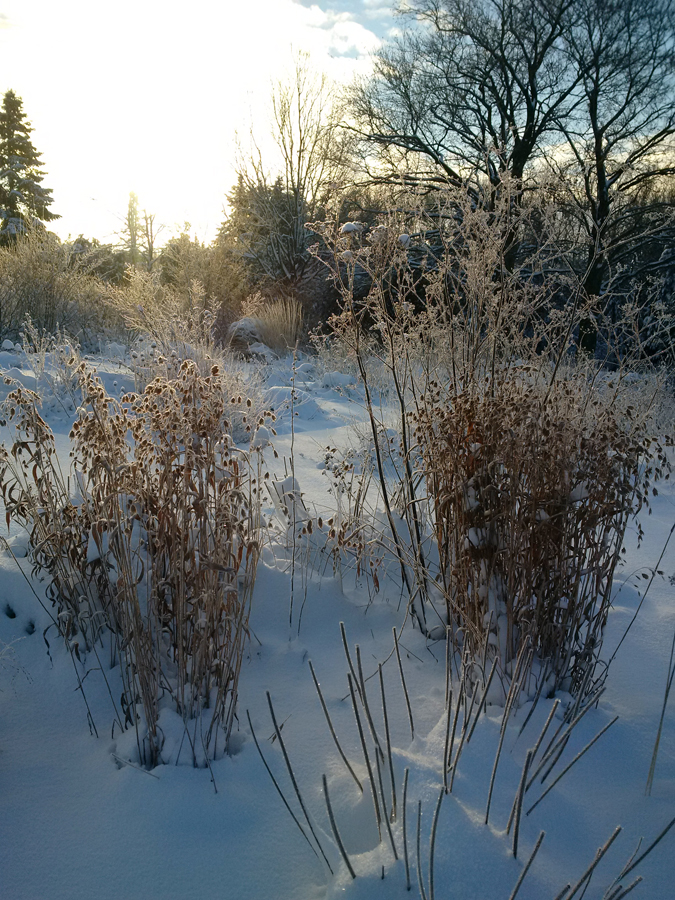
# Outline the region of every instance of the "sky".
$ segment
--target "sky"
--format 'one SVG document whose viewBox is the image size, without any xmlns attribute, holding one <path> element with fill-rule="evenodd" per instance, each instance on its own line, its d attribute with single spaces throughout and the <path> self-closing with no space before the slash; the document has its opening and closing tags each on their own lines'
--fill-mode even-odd
<svg viewBox="0 0 675 900">
<path fill-rule="evenodd" d="M 252 127 L 262 145 L 269 130 L 268 103 L 273 82 L 290 70 L 294 52 L 308 51 L 314 64 L 338 82 L 348 81 L 354 73 L 367 71 L 370 55 L 396 26 L 389 0 L 192 0 L 188 3 L 171 0 L 0 0 L 0 93 L 11 89 L 23 99 L 25 112 L 34 129 L 32 138 L 47 173 L 43 186 L 53 189 L 53 210 L 62 216 L 49 227 L 63 238 L 80 234 L 110 241 L 121 228 L 131 190 L 138 195 L 140 208 L 155 214 L 167 237 L 189 222 L 191 233 L 203 240 L 212 240 L 221 222 L 226 193 L 233 183 L 237 138 L 246 139 Z"/>
</svg>

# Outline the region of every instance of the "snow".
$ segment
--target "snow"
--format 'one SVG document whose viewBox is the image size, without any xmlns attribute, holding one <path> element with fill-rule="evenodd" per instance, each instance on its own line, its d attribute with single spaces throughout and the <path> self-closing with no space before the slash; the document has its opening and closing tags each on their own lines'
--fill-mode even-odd
<svg viewBox="0 0 675 900">
<path fill-rule="evenodd" d="M 426 894 L 429 898 L 430 832 L 439 795 L 447 719 L 445 707 L 445 641 L 429 642 L 412 625 L 394 578 L 382 564 L 377 593 L 345 558 L 335 571 L 326 534 L 298 537 L 292 594 L 289 521 L 336 514 L 326 448 L 358 448 L 365 416 L 356 379 L 331 371 L 322 374 L 312 360 L 281 359 L 268 363 L 266 402 L 277 410 L 276 435 L 264 431 L 279 455 L 264 450 L 272 488 L 263 512 L 276 537 L 262 550 L 252 607 L 250 644 L 242 672 L 232 755 L 195 769 L 180 748 L 183 722 L 169 709 L 162 709 L 163 764 L 149 772 L 133 766 L 132 733 L 113 728 L 109 699 L 95 659 L 75 663 L 52 627 L 43 584 L 32 576 L 26 536 L 13 525 L 0 555 L 0 896 L 13 900 L 135 900 L 235 899 L 240 900 L 389 900 L 419 896 L 416 849 L 417 810 L 421 800 L 421 861 Z M 675 550 L 671 547 L 640 611 L 611 665 L 604 695 L 575 728 L 557 772 L 618 714 L 619 718 L 532 812 L 524 815 L 544 789 L 535 785 L 525 796 L 517 860 L 505 829 L 528 749 L 534 745 L 554 702 L 541 699 L 521 737 L 518 732 L 532 704 L 521 706 L 506 729 L 488 825 L 484 824 L 487 793 L 502 720 L 503 692 L 495 681 L 487 709 L 460 757 L 451 793 L 444 795 L 438 816 L 434 863 L 435 898 L 507 900 L 541 831 L 547 835 L 517 897 L 521 900 L 546 900 L 579 878 L 618 824 L 624 828 L 593 876 L 585 900 L 599 899 L 644 836 L 643 850 L 672 819 L 675 808 L 675 711 L 668 709 L 652 793 L 644 793 L 659 718 L 675 618 L 671 576 L 675 570 Z M 408 769 L 407 835 L 412 891 L 407 893 L 404 859 L 394 860 L 385 827 L 379 841 L 368 778 L 350 701 L 339 623 L 343 622 L 353 662 L 359 644 L 376 731 L 384 735 L 377 664 L 382 662 L 399 811 L 391 832 L 402 857 L 401 793 L 404 769 Z M 608 659 L 620 643 L 648 582 L 639 576 L 655 565 L 675 518 L 675 492 L 668 482 L 653 500 L 653 514 L 640 517 L 645 539 L 638 549 L 636 528 L 626 535 L 626 559 L 615 580 L 616 598 L 606 631 L 603 658 Z M 268 690 L 298 785 L 334 875 L 309 847 L 281 801 L 258 755 L 247 719 L 248 712 L 260 746 L 291 807 L 304 824 L 270 716 Z M 648 900 L 672 897 L 674 830 L 624 883 L 640 874 L 644 879 L 632 896 Z M 110 346 L 108 356 L 93 360 L 108 390 L 131 390 L 134 381 L 120 364 L 124 349 Z M 72 412 L 52 401 L 42 411 L 54 431 L 59 458 L 67 466 Z M 311 659 L 335 730 L 363 789 L 362 794 L 335 749 L 309 669 Z M 324 773 L 338 828 L 357 877 L 354 881 L 339 856 L 327 815 L 321 779 Z M 19 353 L 2 348 L 0 369 L 30 387 L 37 383 Z M 412 741 L 391 630 L 399 630 L 402 662 L 414 718 L 415 735 Z M 73 667 L 79 666 L 98 737 L 92 733 Z M 556 724 L 569 696 L 561 695 Z"/>
<path fill-rule="evenodd" d="M 361 233 L 364 229 L 364 225 L 359 222 L 347 222 L 342 225 L 340 230 L 340 234 L 348 234 Z"/>
</svg>

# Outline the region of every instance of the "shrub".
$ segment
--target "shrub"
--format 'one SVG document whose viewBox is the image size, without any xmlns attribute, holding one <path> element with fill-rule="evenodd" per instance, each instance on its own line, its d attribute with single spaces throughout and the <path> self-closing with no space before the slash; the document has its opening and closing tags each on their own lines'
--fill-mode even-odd
<svg viewBox="0 0 675 900">
<path fill-rule="evenodd" d="M 165 355 L 174 350 L 183 358 L 197 350 L 202 356 L 214 350 L 215 345 L 213 334 L 213 316 L 201 282 L 192 281 L 189 291 L 180 294 L 169 286 L 160 284 L 159 275 L 128 266 L 124 283 L 111 289 L 109 297 L 109 304 L 121 318 L 129 332 L 136 338 L 143 337 L 156 344 Z"/>
<path fill-rule="evenodd" d="M 76 337 L 83 344 L 96 348 L 100 335 L 115 335 L 119 330 L 121 323 L 105 302 L 108 287 L 90 271 L 93 262 L 89 255 L 80 253 L 69 244 L 63 244 L 52 234 L 29 233 L 13 244 L 0 248 L 0 337 L 17 338 L 27 316 L 31 317 L 36 328 L 52 333 L 60 326 Z"/>
</svg>

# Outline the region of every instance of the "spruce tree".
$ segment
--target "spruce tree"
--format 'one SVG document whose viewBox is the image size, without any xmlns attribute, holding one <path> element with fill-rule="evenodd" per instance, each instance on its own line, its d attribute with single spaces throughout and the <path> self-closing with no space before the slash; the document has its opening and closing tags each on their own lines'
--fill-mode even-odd
<svg viewBox="0 0 675 900">
<path fill-rule="evenodd" d="M 40 155 L 34 147 L 30 137 L 32 126 L 26 119 L 21 99 L 11 89 L 4 94 L 0 113 L 0 240 L 6 241 L 26 232 L 27 228 L 59 218 L 49 208 L 53 201 L 50 190 L 42 186 L 44 175 Z"/>
</svg>

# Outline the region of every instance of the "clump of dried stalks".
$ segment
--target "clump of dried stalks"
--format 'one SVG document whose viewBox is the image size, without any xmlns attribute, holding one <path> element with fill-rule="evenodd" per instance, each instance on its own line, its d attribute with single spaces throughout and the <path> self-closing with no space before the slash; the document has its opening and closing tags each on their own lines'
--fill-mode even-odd
<svg viewBox="0 0 675 900">
<path fill-rule="evenodd" d="M 201 376 L 193 362 L 184 361 L 176 379 L 157 378 L 140 394 L 129 394 L 119 400 L 108 396 L 96 374 L 81 369 L 83 402 L 71 432 L 75 494 L 58 466 L 52 432 L 38 413 L 38 396 L 18 386 L 8 395 L 5 412 L 17 435 L 11 450 L 2 449 L 0 479 L 7 515 L 30 528 L 34 565 L 50 575 L 49 595 L 56 607 L 56 622 L 72 653 L 98 652 L 107 636 L 113 666 L 119 661 L 123 688 L 120 712 L 111 693 L 119 726 L 136 728 L 139 760 L 149 767 L 159 763 L 163 738 L 158 721 L 161 706 L 170 705 L 182 716 L 195 765 L 226 750 L 235 712 L 240 667 L 248 633 L 248 616 L 259 550 L 260 506 L 258 488 L 259 475 L 249 455 L 237 449 L 231 436 L 229 413 L 247 402 L 224 391 L 224 377 L 216 365 L 208 376 Z"/>
<path fill-rule="evenodd" d="M 334 336 L 353 360 L 363 384 L 371 431 L 376 485 L 387 526 L 382 537 L 398 567 L 414 621 L 434 639 L 447 632 L 459 654 L 468 648 L 476 659 L 496 658 L 504 692 L 512 675 L 512 663 L 529 641 L 527 668 L 543 673 L 537 690 L 562 686 L 585 693 L 593 682 L 609 605 L 613 572 L 619 558 L 626 523 L 647 499 L 647 484 L 668 466 L 655 436 L 655 412 L 664 382 L 640 344 L 639 313 L 634 298 L 589 298 L 555 240 L 555 210 L 518 203 L 506 182 L 489 202 L 479 203 L 472 192 L 450 189 L 422 197 L 403 197 L 399 209 L 370 230 L 357 223 L 324 222 L 314 226 L 325 247 L 320 252 L 341 294 L 341 312 L 331 320 Z M 575 353 L 575 334 L 591 320 L 598 330 L 605 360 L 591 360 Z M 373 354 L 389 377 L 387 395 L 371 378 Z M 380 437 L 394 421 L 400 438 L 396 448 Z"/>
<path fill-rule="evenodd" d="M 471 740 L 482 719 L 483 738 L 495 746 L 494 762 L 486 790 L 484 823 L 495 822 L 494 798 L 508 799 L 512 806 L 504 830 L 492 831 L 510 845 L 511 856 L 524 862 L 508 900 L 515 900 L 534 863 L 547 834 L 542 830 L 533 846 L 524 855 L 522 825 L 563 779 L 618 720 L 596 713 L 607 721 L 581 746 L 580 733 L 589 724 L 604 690 L 602 686 L 562 708 L 559 698 L 552 702 L 542 727 L 534 731 L 530 712 L 518 729 L 512 721 L 527 666 L 528 645 L 523 643 L 506 698 L 497 730 L 489 724 L 486 704 L 497 661 L 477 679 L 470 648 L 464 650 L 457 682 L 451 684 L 448 658 L 446 705 L 441 720 L 445 731 L 437 796 L 432 817 L 427 800 L 409 798 L 420 789 L 419 774 L 402 767 L 411 759 L 408 753 L 397 752 L 391 736 L 409 731 L 412 740 L 416 732 L 396 630 L 392 652 L 366 676 L 360 646 L 350 647 L 344 625 L 340 622 L 347 686 L 358 741 L 337 729 L 312 660 L 308 663 L 320 707 L 338 756 L 321 776 L 322 791 L 316 789 L 294 766 L 286 742 L 294 738 L 281 729 L 271 694 L 266 693 L 274 738 L 284 762 L 273 760 L 274 751 L 263 751 L 248 710 L 248 721 L 257 750 L 278 794 L 309 847 L 333 877 L 341 860 L 352 880 L 363 875 L 373 878 L 372 858 L 359 843 L 364 808 L 370 809 L 381 847 L 379 859 L 403 860 L 403 867 L 387 866 L 387 877 L 403 879 L 409 892 L 416 881 L 421 900 L 434 900 L 438 873 L 434 870 L 437 839 L 444 845 L 442 806 L 446 796 L 453 793 L 457 768 L 464 768 L 477 743 Z M 631 875 L 675 825 L 672 818 L 640 854 L 642 842 L 601 894 L 604 900 L 620 900 L 643 878 Z M 620 825 L 597 851 L 591 863 L 556 896 L 568 900 L 587 889 L 598 866 L 622 831 Z M 465 891 L 482 880 L 473 855 L 468 860 L 460 855 L 452 861 L 451 871 L 465 886 Z M 330 794 L 338 782 L 340 791 L 353 791 L 352 808 L 361 807 L 361 795 L 369 800 L 360 810 L 357 828 L 345 821 L 350 803 L 341 802 L 341 810 L 334 809 Z M 524 733 L 529 745 L 519 772 L 512 755 L 504 752 L 506 742 L 514 742 Z M 502 882 L 495 884 L 491 896 L 505 896 L 508 889 Z M 508 778 L 497 778 L 500 761 L 512 769 Z M 453 809 L 451 820 L 462 814 L 461 804 Z M 399 688 L 392 692 L 392 682 L 400 680 Z M 342 838 L 349 834 L 349 851 Z"/>
<path fill-rule="evenodd" d="M 79 378 L 81 359 L 79 342 L 58 325 L 52 334 L 37 328 L 31 316 L 27 315 L 20 335 L 26 363 L 33 372 L 36 385 L 42 397 L 58 403 L 65 411 L 73 411 L 80 401 Z"/>
<path fill-rule="evenodd" d="M 611 602 L 611 587 L 627 521 L 639 508 L 649 488 L 650 458 L 661 459 L 661 449 L 645 447 L 641 428 L 626 429 L 609 402 L 579 376 L 562 379 L 549 391 L 532 383 L 526 370 L 494 384 L 474 384 L 450 398 L 442 388 L 431 385 L 414 417 L 416 440 L 422 451 L 426 483 L 434 504 L 433 519 L 440 578 L 453 626 L 461 630 L 465 644 L 477 655 L 488 641 L 508 672 L 527 636 L 535 657 L 547 664 L 551 689 L 561 686 L 577 694 L 594 668 Z"/>
</svg>

